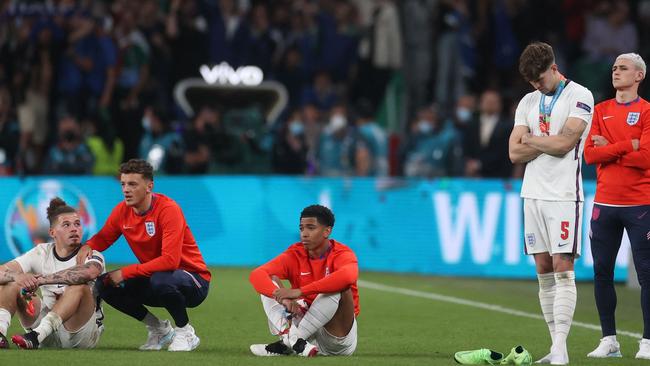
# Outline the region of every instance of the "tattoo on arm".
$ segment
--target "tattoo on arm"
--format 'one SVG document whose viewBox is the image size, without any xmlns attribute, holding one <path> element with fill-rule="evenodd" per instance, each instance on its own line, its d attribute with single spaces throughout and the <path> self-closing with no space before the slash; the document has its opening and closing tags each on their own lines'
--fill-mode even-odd
<svg viewBox="0 0 650 366">
<path fill-rule="evenodd" d="M 78 265 L 74 267 L 51 274 L 43 276 L 40 282 L 43 284 L 68 284 L 66 285 L 84 284 L 94 279 L 90 270 L 94 268 L 100 272 L 102 271 L 102 266 L 98 263 L 93 261 L 82 265 Z"/>
<path fill-rule="evenodd" d="M 15 281 L 14 280 L 14 276 L 13 275 L 14 273 L 8 270 L 8 269 L 6 270 L 0 271 L 0 284 L 4 284 Z"/>
<path fill-rule="evenodd" d="M 571 128 L 567 126 L 564 126 L 561 131 L 560 134 L 566 137 L 572 137 L 578 134 L 579 131 L 576 129 Z"/>
</svg>

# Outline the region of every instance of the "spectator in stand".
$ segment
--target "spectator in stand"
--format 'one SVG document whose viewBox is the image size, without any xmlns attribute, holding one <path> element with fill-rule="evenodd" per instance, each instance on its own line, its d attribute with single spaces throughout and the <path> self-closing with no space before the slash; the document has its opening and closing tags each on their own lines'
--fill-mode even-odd
<svg viewBox="0 0 650 366">
<path fill-rule="evenodd" d="M 317 159 L 319 144 L 324 123 L 321 118 L 322 115 L 318 108 L 312 104 L 307 104 L 302 109 L 302 118 L 304 125 L 305 132 L 304 133 L 308 151 L 307 154 L 307 171 L 306 173 L 311 175 L 316 174 L 316 168 L 318 164 Z"/>
<path fill-rule="evenodd" d="M 279 57 L 280 44 L 282 40 L 280 33 L 276 29 L 272 28 L 269 22 L 268 8 L 264 3 L 260 3 L 253 6 L 250 17 L 251 21 L 250 30 L 250 47 L 247 59 L 247 63 L 260 67 L 266 75 L 271 74 L 272 67 L 278 63 Z"/>
<path fill-rule="evenodd" d="M 115 91 L 113 101 L 111 114 L 115 121 L 118 133 L 125 145 L 125 158 L 129 159 L 137 156 L 137 145 L 141 137 L 142 129 L 135 127 L 142 116 L 141 111 L 142 106 L 141 93 L 149 74 L 150 48 L 144 36 L 136 27 L 134 3 L 126 3 L 126 8 L 119 15 L 114 32 L 114 36 L 117 43 L 119 58 Z"/>
<path fill-rule="evenodd" d="M 166 22 L 166 34 L 171 55 L 171 86 L 175 85 L 178 81 L 186 78 L 196 76 L 200 66 L 207 63 L 209 59 L 208 50 L 208 24 L 207 20 L 199 11 L 198 5 L 195 0 L 188 0 L 186 1 L 176 0 L 171 1 L 169 13 Z"/>
<path fill-rule="evenodd" d="M 358 176 L 388 176 L 387 146 L 387 137 L 385 131 L 376 122 L 374 118 L 374 113 L 375 109 L 370 105 L 368 101 L 362 101 L 358 103 L 356 110 L 357 114 L 356 125 L 356 135 L 354 147 L 354 162 L 355 174 Z"/>
<path fill-rule="evenodd" d="M 114 176 L 124 158 L 124 146 L 122 141 L 118 138 L 114 128 L 109 120 L 105 118 L 97 117 L 92 119 L 94 129 L 94 133 L 86 139 L 86 143 L 94 159 L 94 164 L 92 169 L 93 175 L 107 175 Z"/>
<path fill-rule="evenodd" d="M 183 142 L 181 137 L 177 132 L 170 130 L 170 122 L 167 114 L 165 110 L 158 106 L 146 106 L 142 121 L 142 126 L 145 131 L 139 146 L 140 157 L 150 163 L 156 172 L 160 172 L 170 174 L 177 174 L 183 171 Z"/>
<path fill-rule="evenodd" d="M 209 38 L 208 42 L 209 58 L 210 62 L 215 63 L 226 62 L 235 68 L 244 64 L 247 58 L 249 47 L 249 43 L 250 31 L 242 10 L 236 0 L 219 0 L 215 2 L 209 2 L 208 6 L 208 20 Z"/>
<path fill-rule="evenodd" d="M 463 143 L 465 156 L 465 176 L 475 177 L 508 178 L 512 176 L 512 164 L 509 159 L 508 144 L 512 121 L 505 118 L 502 113 L 502 102 L 501 95 L 496 90 L 486 90 L 481 95 L 479 111 L 479 115 L 474 115 L 470 121 L 465 132 Z"/>
<path fill-rule="evenodd" d="M 331 109 L 329 122 L 322 132 L 319 144 L 317 158 L 320 175 L 325 176 L 346 176 L 352 174 L 352 164 L 354 140 L 351 129 L 348 125 L 348 119 L 347 108 L 343 105 L 337 105 Z"/>
<path fill-rule="evenodd" d="M 94 161 L 91 153 L 88 147 L 82 140 L 80 127 L 76 119 L 69 116 L 65 116 L 58 122 L 58 139 L 55 146 L 52 147 L 47 155 L 45 163 L 44 173 L 49 174 L 91 174 Z"/>
<path fill-rule="evenodd" d="M 21 162 L 23 171 L 27 173 L 37 172 L 40 167 L 45 149 L 49 131 L 48 116 L 50 109 L 50 95 L 52 87 L 54 60 L 56 56 L 55 50 L 54 27 L 50 22 L 42 21 L 35 24 L 32 32 L 35 36 L 35 40 L 27 42 L 23 45 L 25 53 L 24 58 L 18 57 L 15 62 L 25 63 L 18 69 L 22 71 L 15 78 L 22 81 L 21 92 L 17 93 L 17 105 L 18 119 L 20 126 L 20 150 L 25 153 Z"/>
<path fill-rule="evenodd" d="M 294 47 L 288 48 L 283 56 L 276 73 L 276 78 L 280 83 L 284 85 L 287 90 L 289 99 L 288 104 L 288 108 L 295 108 L 300 106 L 302 102 L 303 85 L 305 84 L 306 76 L 302 64 L 302 56 L 298 48 Z"/>
<path fill-rule="evenodd" d="M 0 87 L 0 176 L 9 175 L 14 174 L 17 170 L 17 161 L 19 146 L 19 128 L 18 123 L 11 113 L 11 97 L 6 87 Z"/>
<path fill-rule="evenodd" d="M 435 177 L 456 176 L 462 174 L 462 149 L 459 134 L 452 124 L 441 122 L 436 109 L 432 106 L 423 108 L 418 112 L 417 119 L 411 125 L 410 135 L 405 145 L 403 154 L 404 158 L 404 174 L 409 177 L 425 177 L 430 178 Z"/>
<path fill-rule="evenodd" d="M 320 71 L 315 74 L 313 85 L 305 88 L 302 99 L 303 105 L 308 104 L 314 104 L 321 111 L 329 111 L 339 100 L 338 96 L 332 83 L 330 75 L 327 71 Z"/>
<path fill-rule="evenodd" d="M 303 121 L 301 119 L 302 115 L 299 110 L 294 110 L 278 131 L 272 151 L 272 164 L 273 172 L 279 174 L 304 174 L 307 167 L 307 158 L 308 148 L 305 137 L 305 129 Z"/>
</svg>

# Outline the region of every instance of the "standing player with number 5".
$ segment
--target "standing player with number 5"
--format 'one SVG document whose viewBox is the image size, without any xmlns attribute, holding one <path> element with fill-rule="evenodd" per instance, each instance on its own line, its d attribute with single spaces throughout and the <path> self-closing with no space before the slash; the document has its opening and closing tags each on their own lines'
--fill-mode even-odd
<svg viewBox="0 0 650 366">
<path fill-rule="evenodd" d="M 571 325 L 577 297 L 574 269 L 574 260 L 580 256 L 583 198 L 581 168 L 581 156 L 591 120 L 594 101 L 592 94 L 588 89 L 566 78 L 559 72 L 551 46 L 540 41 L 527 46 L 520 57 L 519 72 L 536 90 L 523 97 L 516 110 L 514 127 L 509 140 L 509 154 L 513 163 L 527 163 L 521 190 L 524 206 L 525 254 L 534 255 L 539 284 L 539 300 L 552 340 L 551 352 L 537 362 L 564 365 L 569 363 L 566 342 Z"/>
</svg>

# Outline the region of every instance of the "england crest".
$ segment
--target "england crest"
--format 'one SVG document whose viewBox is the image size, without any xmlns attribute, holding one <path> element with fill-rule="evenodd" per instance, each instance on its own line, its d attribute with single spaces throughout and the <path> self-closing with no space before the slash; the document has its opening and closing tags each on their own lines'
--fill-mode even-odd
<svg viewBox="0 0 650 366">
<path fill-rule="evenodd" d="M 533 233 L 526 233 L 526 235 L 525 236 L 527 245 L 531 247 L 535 246 L 536 242 L 535 234 Z"/>
<path fill-rule="evenodd" d="M 627 124 L 631 126 L 636 124 L 639 120 L 640 116 L 640 112 L 629 112 L 627 118 Z"/>
<path fill-rule="evenodd" d="M 145 224 L 146 231 L 149 236 L 154 236 L 155 234 L 155 226 L 153 221 L 146 221 Z"/>
</svg>

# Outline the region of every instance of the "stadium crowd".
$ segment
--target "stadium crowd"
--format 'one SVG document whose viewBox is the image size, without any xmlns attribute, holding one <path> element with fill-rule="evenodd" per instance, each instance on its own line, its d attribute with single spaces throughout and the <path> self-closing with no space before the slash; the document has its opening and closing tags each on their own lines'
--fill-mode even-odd
<svg viewBox="0 0 650 366">
<path fill-rule="evenodd" d="M 544 40 L 554 45 L 558 62 L 567 75 L 592 90 L 597 102 L 612 96 L 609 71 L 616 55 L 635 51 L 647 59 L 650 55 L 650 1 L 566 0 L 501 0 L 481 1 L 459 0 L 140 0 L 52 0 L 32 1 L 0 0 L 0 174 L 115 174 L 121 162 L 136 157 L 147 159 L 162 174 L 276 173 L 332 176 L 513 177 L 523 173 L 508 161 L 508 140 L 516 101 L 530 88 L 517 73 L 518 55 L 531 40 Z M 258 114 L 205 105 L 186 116 L 173 97 L 173 88 L 180 80 L 199 76 L 199 66 L 225 62 L 232 66 L 255 65 L 262 69 L 266 78 L 285 85 L 290 102 L 276 121 L 266 121 Z M 382 117 L 389 88 L 399 95 L 398 123 L 388 123 Z M 250 119 L 255 127 L 236 128 L 241 119 Z"/>
</svg>

